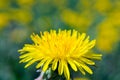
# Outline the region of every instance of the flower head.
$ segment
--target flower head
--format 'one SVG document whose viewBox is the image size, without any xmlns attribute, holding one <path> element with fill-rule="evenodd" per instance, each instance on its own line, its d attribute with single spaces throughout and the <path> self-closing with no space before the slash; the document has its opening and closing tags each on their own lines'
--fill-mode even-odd
<svg viewBox="0 0 120 80">
<path fill-rule="evenodd" d="M 21 55 L 20 56 L 20 63 L 23 62 L 23 63 L 27 62 L 27 65 L 26 63 L 25 68 L 36 62 L 38 62 L 38 65 L 37 63 L 36 68 L 38 68 L 42 67 L 42 71 L 45 72 L 48 68 L 50 64 L 53 71 L 57 69 L 58 66 L 58 72 L 60 76 L 61 74 L 62 76 L 63 72 L 67 80 L 70 80 L 70 74 L 68 64 L 69 64 L 74 71 L 80 70 L 82 74 L 86 75 L 85 74 L 85 70 L 86 71 L 91 74 L 93 73 L 91 69 L 87 66 L 87 64 L 91 65 L 95 65 L 95 62 L 92 61 L 92 59 L 101 59 L 101 55 L 99 54 L 89 53 L 88 51 L 92 48 L 94 47 L 96 40 L 92 40 L 92 41 L 89 40 L 89 36 L 86 37 L 86 34 L 84 33 L 81 34 L 75 30 L 71 31 L 72 30 L 61 30 L 60 28 L 58 32 L 54 31 L 56 30 L 52 30 L 49 32 L 45 31 L 44 33 L 40 32 L 40 36 L 36 34 L 32 34 L 31 37 L 32 41 L 33 39 L 34 44 L 25 44 L 25 46 L 20 50 L 19 51 Z"/>
</svg>

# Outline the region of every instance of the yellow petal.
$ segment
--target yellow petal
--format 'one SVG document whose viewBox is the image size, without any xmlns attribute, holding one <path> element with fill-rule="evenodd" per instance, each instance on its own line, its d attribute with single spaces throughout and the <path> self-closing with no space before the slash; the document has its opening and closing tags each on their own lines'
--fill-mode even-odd
<svg viewBox="0 0 120 80">
<path fill-rule="evenodd" d="M 25 68 L 29 67 L 31 65 L 35 62 L 36 62 L 36 60 L 32 60 L 28 62 L 25 66 Z"/>
<path fill-rule="evenodd" d="M 52 60 L 53 59 L 48 59 L 45 63 L 42 70 L 45 72 L 47 69 Z"/>
<path fill-rule="evenodd" d="M 77 33 L 79 33 L 75 30 L 73 30 L 72 38 L 77 38 Z"/>
<path fill-rule="evenodd" d="M 71 36 L 71 30 L 68 30 L 67 32 L 67 36 Z"/>
<path fill-rule="evenodd" d="M 57 67 L 58 59 L 55 59 L 53 62 L 52 66 L 52 70 L 55 70 Z"/>
<path fill-rule="evenodd" d="M 90 49 L 95 46 L 96 40 L 93 40 L 88 44 L 89 48 Z"/>
<path fill-rule="evenodd" d="M 20 58 L 24 58 L 30 55 L 28 54 L 24 54 L 19 57 Z"/>
<path fill-rule="evenodd" d="M 46 58 L 42 60 L 36 65 L 36 68 L 39 68 L 40 67 L 46 62 L 47 58 Z"/>
<path fill-rule="evenodd" d="M 31 36 L 31 38 L 35 44 L 39 44 L 41 42 L 41 38 L 37 35 L 33 33 Z"/>
<path fill-rule="evenodd" d="M 28 57 L 26 58 L 25 58 L 19 61 L 19 63 L 26 62 L 30 61 L 32 58 Z"/>
<path fill-rule="evenodd" d="M 82 33 L 80 37 L 81 41 L 83 41 L 85 39 L 86 35 L 85 33 Z"/>
<path fill-rule="evenodd" d="M 74 62 L 72 61 L 74 60 L 68 59 L 68 62 L 73 70 L 76 71 L 77 71 L 77 68 Z"/>
<path fill-rule="evenodd" d="M 67 63 L 64 61 L 64 74 L 67 80 L 70 80 L 70 74 Z"/>
<path fill-rule="evenodd" d="M 95 61 L 94 63 L 93 61 L 83 57 L 80 57 L 80 61 L 81 60 L 86 63 L 90 65 L 95 65 Z"/>
<path fill-rule="evenodd" d="M 86 35 L 87 34 L 83 33 L 78 37 L 79 43 L 78 49 L 79 48 L 79 46 L 80 48 L 83 43 L 84 38 L 85 40 Z"/>
<path fill-rule="evenodd" d="M 87 36 L 87 37 L 84 41 L 82 46 L 84 47 L 88 44 L 89 40 L 89 36 Z"/>
<path fill-rule="evenodd" d="M 60 60 L 59 61 L 58 71 L 59 75 L 62 75 L 63 71 L 64 64 L 62 59 Z"/>
<path fill-rule="evenodd" d="M 78 61 L 74 60 L 74 62 L 83 75 L 85 75 L 85 72 L 80 65 L 80 63 Z"/>
<path fill-rule="evenodd" d="M 92 59 L 101 60 L 102 56 L 102 54 L 89 53 L 86 54 L 82 56 L 84 56 L 84 57 Z"/>
<path fill-rule="evenodd" d="M 90 74 L 93 74 L 92 70 L 86 65 L 83 63 L 81 63 L 80 66 Z"/>
<path fill-rule="evenodd" d="M 78 68 L 83 75 L 87 74 L 85 72 L 81 66 L 78 67 Z"/>
</svg>

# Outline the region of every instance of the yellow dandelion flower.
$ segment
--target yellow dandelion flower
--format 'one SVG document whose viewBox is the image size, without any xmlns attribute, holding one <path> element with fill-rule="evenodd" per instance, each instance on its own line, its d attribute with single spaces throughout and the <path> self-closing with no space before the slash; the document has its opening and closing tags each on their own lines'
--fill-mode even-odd
<svg viewBox="0 0 120 80">
<path fill-rule="evenodd" d="M 32 34 L 31 37 L 32 41 L 33 39 L 34 44 L 25 44 L 24 48 L 20 50 L 19 49 L 20 55 L 21 53 L 20 60 L 21 58 L 20 63 L 22 62 L 24 63 L 29 62 L 25 65 L 25 69 L 26 68 L 36 62 L 38 62 L 38 65 L 37 63 L 36 68 L 38 68 L 42 67 L 42 72 L 44 72 L 48 69 L 50 64 L 53 71 L 55 71 L 57 68 L 58 66 L 58 74 L 61 75 L 64 73 L 65 76 L 67 80 L 70 80 L 70 74 L 68 64 L 69 64 L 74 71 L 76 71 L 80 70 L 82 74 L 86 75 L 85 74 L 85 70 L 86 71 L 91 74 L 93 74 L 92 70 L 87 66 L 87 64 L 91 65 L 95 65 L 95 62 L 92 61 L 92 59 L 101 59 L 101 54 L 88 53 L 89 50 L 95 46 L 95 44 L 96 40 L 89 41 L 89 36 L 86 37 L 86 34 L 84 33 L 81 34 L 75 30 L 71 31 L 72 30 L 63 30 L 59 29 L 57 33 L 55 30 L 51 30 L 50 32 L 45 31 L 44 33 L 40 32 L 40 36 L 36 34 Z"/>
</svg>

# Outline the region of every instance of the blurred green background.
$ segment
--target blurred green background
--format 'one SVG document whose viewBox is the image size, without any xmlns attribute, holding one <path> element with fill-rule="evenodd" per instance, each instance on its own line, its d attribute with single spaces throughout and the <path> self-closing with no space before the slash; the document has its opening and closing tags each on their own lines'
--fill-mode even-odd
<svg viewBox="0 0 120 80">
<path fill-rule="evenodd" d="M 56 30 L 60 28 L 63 29 L 75 29 L 79 31 L 80 33 L 84 32 L 91 36 L 91 39 L 96 39 L 97 41 L 95 48 L 93 50 L 94 52 L 103 54 L 103 58 L 102 61 L 97 62 L 96 67 L 92 67 L 93 71 L 94 69 L 94 74 L 92 75 L 87 74 L 85 77 L 78 73 L 74 74 L 73 73 L 74 80 L 120 80 L 120 50 L 119 52 L 120 46 L 120 0 L 0 0 L 0 80 L 34 80 L 39 74 L 40 73 L 36 73 L 35 65 L 32 66 L 26 69 L 24 69 L 24 64 L 19 64 L 19 54 L 17 50 L 22 48 L 25 43 L 32 43 L 30 36 L 34 31 L 34 33 L 38 33 L 41 31 L 49 31 L 50 29 L 54 29 Z"/>
</svg>

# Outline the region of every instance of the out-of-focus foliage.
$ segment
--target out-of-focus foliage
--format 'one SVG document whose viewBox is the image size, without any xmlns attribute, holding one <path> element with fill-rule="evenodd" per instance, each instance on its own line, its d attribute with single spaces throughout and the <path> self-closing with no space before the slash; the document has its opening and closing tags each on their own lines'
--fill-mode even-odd
<svg viewBox="0 0 120 80">
<path fill-rule="evenodd" d="M 53 29 L 59 29 L 57 28 L 66 29 L 75 29 L 81 32 L 85 32 L 92 37 L 91 39 L 95 38 L 97 39 L 97 43 L 94 52 L 103 54 L 103 60 L 95 66 L 99 66 L 96 68 L 97 67 L 92 67 L 94 71 L 94 75 L 88 75 L 86 76 L 88 80 L 119 80 L 120 78 L 120 61 L 119 63 L 120 57 L 119 51 L 120 45 L 120 36 L 119 38 L 120 30 L 120 0 L 0 0 L 0 80 L 32 80 L 39 75 L 37 74 L 39 73 L 35 73 L 35 69 L 34 66 L 27 69 L 26 70 L 23 68 L 24 64 L 23 65 L 18 63 L 19 61 L 19 55 L 17 51 L 18 49 L 22 48 L 23 44 L 26 43 L 31 43 L 31 41 L 29 37 L 33 32 L 38 33 L 40 32 L 38 31 L 43 31 Z M 77 74 L 73 73 L 73 77 L 77 80 L 79 80 L 79 79 L 75 77 L 81 77 L 80 79 L 84 80 L 85 76 L 81 76 L 81 74 Z"/>
</svg>

